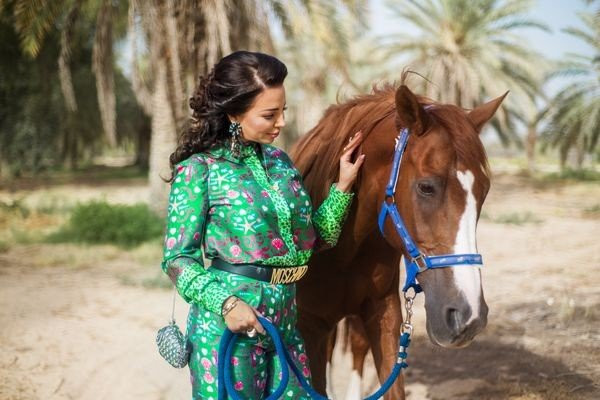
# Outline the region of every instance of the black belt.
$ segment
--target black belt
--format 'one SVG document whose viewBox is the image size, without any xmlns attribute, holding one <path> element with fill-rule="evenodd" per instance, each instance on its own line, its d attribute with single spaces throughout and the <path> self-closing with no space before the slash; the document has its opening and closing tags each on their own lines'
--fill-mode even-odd
<svg viewBox="0 0 600 400">
<path fill-rule="evenodd" d="M 305 265 L 293 267 L 274 267 L 255 264 L 231 264 L 220 258 L 214 258 L 212 261 L 211 267 L 220 270 L 241 275 L 273 284 L 289 284 L 300 280 L 305 274 L 309 265 Z"/>
</svg>

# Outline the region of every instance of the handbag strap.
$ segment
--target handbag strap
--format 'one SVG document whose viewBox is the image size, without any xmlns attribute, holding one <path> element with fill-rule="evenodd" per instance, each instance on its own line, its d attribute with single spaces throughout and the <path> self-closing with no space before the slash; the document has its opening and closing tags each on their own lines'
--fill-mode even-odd
<svg viewBox="0 0 600 400">
<path fill-rule="evenodd" d="M 176 287 L 177 286 L 173 285 L 173 290 L 174 288 L 173 295 L 172 309 L 171 318 L 171 323 L 175 324 L 175 319 L 174 315 L 175 309 L 175 302 L 177 290 L 176 292 Z"/>
</svg>

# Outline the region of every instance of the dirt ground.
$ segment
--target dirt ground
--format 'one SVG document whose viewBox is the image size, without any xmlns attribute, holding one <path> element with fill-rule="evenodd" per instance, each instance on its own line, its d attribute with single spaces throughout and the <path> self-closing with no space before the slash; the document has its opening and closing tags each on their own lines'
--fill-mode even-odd
<svg viewBox="0 0 600 400">
<path fill-rule="evenodd" d="M 431 344 L 425 333 L 423 298 L 417 300 L 415 336 L 409 354 L 409 368 L 406 372 L 408 399 L 600 399 L 600 185 L 596 183 L 538 183 L 512 175 L 496 175 L 478 230 L 478 244 L 485 261 L 483 273 L 485 296 L 490 309 L 488 327 L 468 348 L 457 350 L 442 349 Z M 146 244 L 128 252 L 109 246 L 50 245 L 33 242 L 29 244 L 4 245 L 0 253 L 0 399 L 190 399 L 189 371 L 174 369 L 161 359 L 154 346 L 156 330 L 168 321 L 172 291 L 160 287 L 160 242 Z M 67 185 L 14 192 L 0 191 L 0 198 L 5 202 L 18 197 L 27 205 L 50 201 L 55 206 L 79 199 L 102 198 L 118 202 L 132 202 L 145 198 L 146 190 L 142 183 L 133 181 L 128 184 L 103 186 Z M 349 379 L 348 356 L 337 350 L 334 361 L 336 398 L 342 399 Z M 377 387 L 371 362 L 363 379 L 365 395 Z M 58 222 L 61 218 L 51 215 L 29 224 L 39 229 Z M 181 299 L 177 304 L 176 316 L 180 324 L 184 324 L 187 308 Z M 16 228 L 1 220 L 4 234 Z"/>
</svg>

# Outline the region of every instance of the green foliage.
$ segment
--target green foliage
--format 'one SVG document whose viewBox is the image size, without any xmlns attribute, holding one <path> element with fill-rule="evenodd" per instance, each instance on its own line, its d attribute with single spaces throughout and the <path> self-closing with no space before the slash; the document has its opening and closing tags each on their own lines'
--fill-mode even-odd
<svg viewBox="0 0 600 400">
<path fill-rule="evenodd" d="M 531 121 L 537 114 L 535 99 L 541 95 L 541 84 L 548 62 L 522 39 L 522 29 L 549 29 L 544 25 L 529 17 L 533 1 L 461 0 L 433 0 L 427 1 L 387 0 L 388 7 L 401 23 L 411 25 L 418 33 L 413 36 L 404 32 L 389 36 L 383 45 L 390 57 L 403 57 L 404 64 L 430 81 L 422 80 L 420 90 L 428 97 L 443 102 L 471 108 L 511 90 L 508 96 L 490 124 L 504 144 L 511 142 L 520 143 L 515 127 L 516 121 Z"/>
<path fill-rule="evenodd" d="M 489 214 L 485 211 L 481 211 L 479 218 L 480 220 L 489 221 L 491 220 L 491 218 Z"/>
<path fill-rule="evenodd" d="M 533 1 L 462 0 L 400 1 L 387 0 L 389 8 L 401 21 L 416 28 L 417 35 L 411 36 L 401 33 L 391 36 L 384 45 L 390 56 L 408 57 L 403 62 L 413 70 L 425 76 L 430 80 L 430 84 L 423 80 L 425 95 L 441 102 L 456 104 L 466 108 L 471 108 L 510 90 L 510 94 L 492 122 L 492 126 L 497 132 L 503 143 L 520 142 L 513 129 L 515 119 L 528 121 L 537 113 L 534 100 L 541 92 L 541 81 L 548 62 L 522 40 L 522 29 L 549 29 L 544 25 L 528 17 Z"/>
<path fill-rule="evenodd" d="M 146 204 L 126 205 L 115 205 L 102 201 L 94 201 L 89 203 L 77 205 L 73 210 L 68 223 L 58 231 L 47 238 L 48 242 L 82 242 L 94 244 L 109 243 L 124 247 L 130 247 L 161 236 L 163 229 L 163 220 L 150 211 Z"/>
<path fill-rule="evenodd" d="M 551 173 L 543 176 L 542 179 L 544 181 L 561 181 L 566 180 L 586 182 L 595 182 L 600 181 L 600 172 L 595 170 L 587 169 L 572 169 L 568 168 L 559 172 Z"/>
<path fill-rule="evenodd" d="M 5 202 L 0 199 L 0 213 L 5 214 L 11 214 L 18 215 L 22 218 L 26 218 L 29 216 L 30 212 L 29 208 L 25 205 L 23 203 L 22 199 L 15 199 L 10 202 Z"/>
<path fill-rule="evenodd" d="M 149 289 L 173 289 L 173 284 L 167 275 L 159 269 L 157 273 L 152 276 L 141 277 L 124 274 L 118 276 L 120 283 L 127 286 L 143 287 Z"/>
<path fill-rule="evenodd" d="M 518 225 L 519 226 L 532 223 L 533 224 L 538 224 L 544 221 L 530 212 L 511 212 L 513 213 L 502 214 L 492 219 L 493 222 L 504 224 Z"/>
<path fill-rule="evenodd" d="M 153 277 L 142 279 L 141 284 L 144 288 L 155 289 L 153 288 L 169 289 L 173 287 L 173 284 L 166 274 L 161 271 Z"/>
<path fill-rule="evenodd" d="M 40 243 L 42 240 L 42 235 L 38 231 L 34 231 L 17 227 L 11 227 L 9 230 L 10 236 L 13 242 L 24 245 L 31 244 Z"/>
<path fill-rule="evenodd" d="M 600 217 L 600 204 L 595 204 L 595 205 L 588 207 L 587 207 L 583 210 L 583 214 L 586 216 L 595 217 Z"/>
<path fill-rule="evenodd" d="M 74 43 L 71 59 L 72 65 L 73 81 L 76 91 L 88 94 L 77 97 L 79 109 L 75 115 L 70 115 L 65 106 L 60 86 L 56 64 L 59 52 L 59 42 L 58 33 L 51 32 L 34 60 L 21 53 L 18 46 L 18 38 L 5 15 L 0 21 L 0 39 L 3 44 L 0 55 L 0 98 L 0 155 L 6 175 L 19 176 L 30 173 L 35 174 L 50 166 L 59 164 L 67 157 L 73 163 L 79 158 L 77 151 L 85 148 L 88 158 L 93 152 L 100 125 L 93 74 L 85 64 L 91 56 L 90 45 L 79 47 Z"/>
<path fill-rule="evenodd" d="M 560 64 L 550 77 L 565 76 L 572 78 L 570 82 L 550 101 L 543 114 L 546 124 L 542 134 L 546 147 L 558 148 L 560 153 L 561 165 L 565 169 L 568 152 L 574 147 L 578 153 L 577 167 L 580 169 L 584 153 L 595 154 L 599 151 L 600 121 L 600 17 L 596 14 L 580 14 L 580 18 L 585 25 L 585 29 L 570 28 L 565 30 L 569 34 L 593 47 L 594 54 L 590 57 L 571 53 L 568 59 Z"/>
<path fill-rule="evenodd" d="M 93 157 L 102 153 L 105 146 L 98 105 L 95 78 L 90 66 L 91 61 L 95 19 L 92 10 L 86 10 L 74 25 L 69 46 L 71 55 L 69 65 L 78 110 L 72 113 L 67 109 L 60 85 L 57 63 L 60 52 L 60 29 L 56 27 L 44 32 L 43 41 L 35 51 L 35 58 L 23 53 L 19 45 L 20 37 L 15 28 L 18 24 L 10 6 L 0 10 L 0 40 L 3 44 L 0 48 L 0 171 L 3 177 L 17 177 L 27 175 L 36 175 L 45 170 L 64 167 L 73 168 L 90 162 Z M 115 87 L 117 102 L 117 139 L 120 144 L 135 149 L 142 133 L 149 135 L 149 122 L 137 104 L 129 84 L 117 69 L 115 76 Z M 60 25 L 60 17 L 55 23 Z"/>
</svg>

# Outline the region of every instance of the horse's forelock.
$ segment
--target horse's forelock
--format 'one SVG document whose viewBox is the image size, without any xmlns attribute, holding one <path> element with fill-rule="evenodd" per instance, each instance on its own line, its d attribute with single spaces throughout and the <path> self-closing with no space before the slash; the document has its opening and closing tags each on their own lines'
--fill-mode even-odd
<svg viewBox="0 0 600 400">
<path fill-rule="evenodd" d="M 458 106 L 450 105 L 442 105 L 435 103 L 427 110 L 436 122 L 443 126 L 448 133 L 453 144 L 459 160 L 469 169 L 473 171 L 481 170 L 485 175 L 489 176 L 489 166 L 485 149 L 480 139 L 478 134 L 473 127 L 464 110 Z"/>
</svg>

